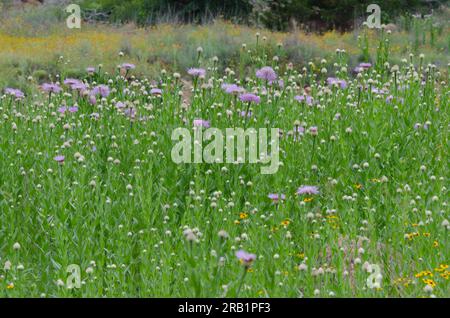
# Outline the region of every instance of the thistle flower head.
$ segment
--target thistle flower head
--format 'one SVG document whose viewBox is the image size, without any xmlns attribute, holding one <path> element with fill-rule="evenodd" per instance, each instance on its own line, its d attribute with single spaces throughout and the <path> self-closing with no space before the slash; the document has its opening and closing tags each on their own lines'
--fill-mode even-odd
<svg viewBox="0 0 450 318">
<path fill-rule="evenodd" d="M 303 185 L 302 186 L 298 188 L 296 192 L 298 195 L 305 194 L 319 194 L 319 191 L 317 186 Z"/>
<path fill-rule="evenodd" d="M 256 71 L 256 77 L 271 82 L 276 80 L 277 79 L 277 75 L 273 69 L 272 67 L 266 66 Z"/>
<path fill-rule="evenodd" d="M 250 93 L 244 93 L 239 96 L 239 99 L 244 102 L 252 102 L 258 104 L 260 103 L 260 97 L 254 94 Z"/>
<path fill-rule="evenodd" d="M 247 267 L 251 265 L 254 260 L 256 259 L 256 255 L 255 254 L 247 253 L 247 252 L 243 250 L 238 250 L 235 255 L 242 264 Z"/>
<path fill-rule="evenodd" d="M 207 74 L 206 73 L 205 69 L 199 68 L 189 68 L 187 72 L 190 75 L 196 77 L 203 77 Z"/>
</svg>

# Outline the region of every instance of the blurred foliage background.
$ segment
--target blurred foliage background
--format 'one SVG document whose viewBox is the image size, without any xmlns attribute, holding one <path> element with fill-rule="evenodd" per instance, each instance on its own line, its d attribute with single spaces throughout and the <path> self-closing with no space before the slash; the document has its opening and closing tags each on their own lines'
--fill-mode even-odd
<svg viewBox="0 0 450 318">
<path fill-rule="evenodd" d="M 322 31 L 332 29 L 337 29 L 342 31 L 351 29 L 358 22 L 358 18 L 364 15 L 369 4 L 376 3 L 382 8 L 382 23 L 388 23 L 400 15 L 407 13 L 412 13 L 424 15 L 441 6 L 449 4 L 447 0 L 389 0 L 385 1 L 363 0 L 208 0 L 132 0 L 128 1 L 116 0 L 83 0 L 82 4 L 87 8 L 106 13 L 112 22 L 134 22 L 140 25 L 147 25 L 170 22 L 189 23 L 205 23 L 218 17 L 237 23 L 242 23 L 264 27 L 280 31 L 284 31 L 299 26 L 316 31 Z"/>
</svg>

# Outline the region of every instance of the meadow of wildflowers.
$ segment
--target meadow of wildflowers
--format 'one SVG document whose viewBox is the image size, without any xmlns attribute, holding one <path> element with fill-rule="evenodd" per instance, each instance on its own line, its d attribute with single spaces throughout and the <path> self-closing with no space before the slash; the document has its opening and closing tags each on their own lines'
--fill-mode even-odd
<svg viewBox="0 0 450 318">
<path fill-rule="evenodd" d="M 35 84 L 26 92 L 16 87 L 1 87 L 0 107 L 0 296 L 5 297 L 402 297 L 449 297 L 449 212 L 448 208 L 449 148 L 448 70 L 424 62 L 425 56 L 407 52 L 399 64 L 390 62 L 388 48 L 376 60 L 350 65 L 351 54 L 339 48 L 326 60 L 299 65 L 279 60 L 286 52 L 281 44 L 274 50 L 268 50 L 258 34 L 250 47 L 238 51 L 240 64 L 221 67 L 220 58 L 207 55 L 200 46 L 192 66 L 170 72 L 163 70 L 151 78 L 137 75 L 145 62 L 130 62 L 125 54 L 117 52 L 117 68 L 107 69 L 95 64 L 80 71 L 77 77 L 53 76 L 53 81 Z M 173 130 L 182 127 L 190 129 L 225 128 L 279 128 L 279 166 L 275 174 L 261 174 L 259 163 L 175 163 L 171 157 Z M 389 35 L 378 32 L 380 44 L 389 41 Z"/>
</svg>

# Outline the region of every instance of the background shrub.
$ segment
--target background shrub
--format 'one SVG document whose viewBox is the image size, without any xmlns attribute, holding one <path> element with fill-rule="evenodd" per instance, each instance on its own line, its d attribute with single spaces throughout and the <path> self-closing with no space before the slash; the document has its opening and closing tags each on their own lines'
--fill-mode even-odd
<svg viewBox="0 0 450 318">
<path fill-rule="evenodd" d="M 134 22 L 140 25 L 146 25 L 164 22 L 195 23 L 206 23 L 217 17 L 241 23 L 255 24 L 277 30 L 286 30 L 295 25 L 302 25 L 312 30 L 321 31 L 332 29 L 347 30 L 352 28 L 356 19 L 366 15 L 366 8 L 374 0 L 348 0 L 344 1 L 336 0 L 231 0 L 227 1 L 217 0 L 132 0 L 128 1 L 114 0 L 104 0 L 86 1 L 82 3 L 89 9 L 106 13 L 113 22 Z M 449 3 L 444 0 L 391 0 L 387 1 L 376 1 L 382 10 L 382 23 L 390 23 L 398 16 L 407 12 L 423 14 L 429 13 L 432 9 Z"/>
</svg>

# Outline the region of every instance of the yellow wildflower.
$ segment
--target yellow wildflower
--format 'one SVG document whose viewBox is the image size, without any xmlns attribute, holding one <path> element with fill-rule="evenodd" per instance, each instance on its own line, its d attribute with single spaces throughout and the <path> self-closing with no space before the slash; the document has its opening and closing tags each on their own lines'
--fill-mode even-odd
<svg viewBox="0 0 450 318">
<path fill-rule="evenodd" d="M 248 214 L 244 212 L 241 212 L 239 215 L 240 219 L 244 219 L 248 218 Z"/>
<path fill-rule="evenodd" d="M 436 286 L 436 282 L 431 279 L 423 279 L 422 281 L 426 284 L 434 288 Z"/>
<path fill-rule="evenodd" d="M 298 252 L 296 256 L 302 259 L 304 259 L 305 255 L 304 253 L 300 252 L 299 253 Z"/>
</svg>

